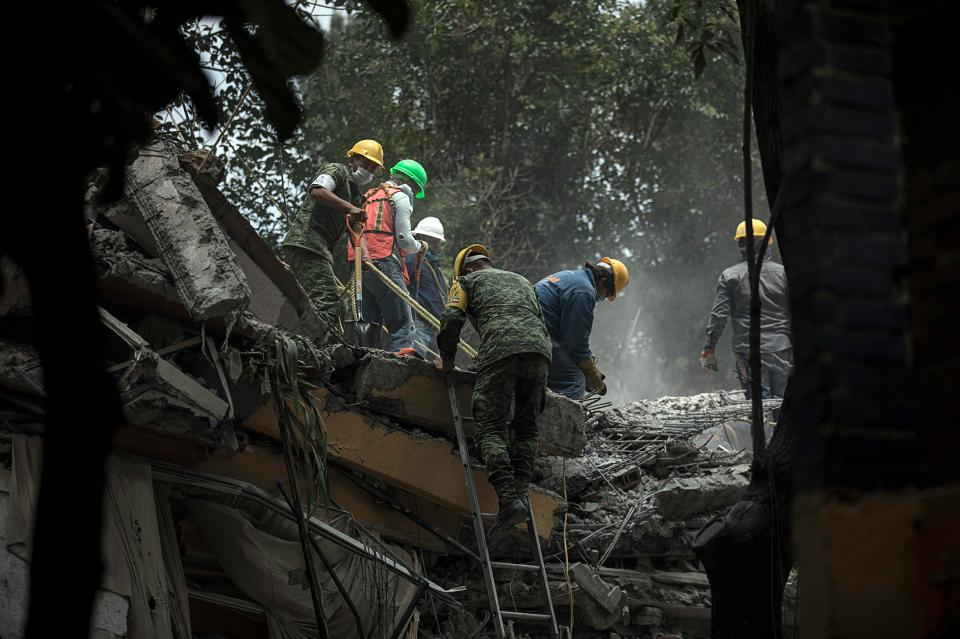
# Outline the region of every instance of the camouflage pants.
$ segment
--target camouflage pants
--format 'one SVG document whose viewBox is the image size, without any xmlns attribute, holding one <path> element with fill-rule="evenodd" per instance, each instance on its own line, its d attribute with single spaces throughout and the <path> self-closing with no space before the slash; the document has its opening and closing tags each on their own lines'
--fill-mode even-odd
<svg viewBox="0 0 960 639">
<path fill-rule="evenodd" d="M 536 421 L 544 406 L 546 377 L 550 362 L 541 354 L 525 353 L 511 355 L 482 368 L 478 373 L 473 396 L 473 414 L 476 426 L 475 441 L 488 471 L 488 475 L 502 505 L 526 493 L 537 452 L 538 427 Z M 507 442 L 507 427 L 512 431 L 512 445 Z M 510 407 L 514 405 L 513 416 L 510 421 Z"/>
<path fill-rule="evenodd" d="M 337 330 L 341 301 L 341 297 L 336 285 L 336 280 L 331 259 L 308 250 L 293 246 L 284 246 L 283 251 L 283 256 L 313 304 L 320 318 L 333 330 Z"/>
</svg>

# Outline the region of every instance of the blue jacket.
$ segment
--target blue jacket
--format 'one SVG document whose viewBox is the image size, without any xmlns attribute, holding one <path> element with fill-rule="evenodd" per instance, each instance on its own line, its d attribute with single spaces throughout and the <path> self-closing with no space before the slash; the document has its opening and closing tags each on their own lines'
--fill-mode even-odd
<svg viewBox="0 0 960 639">
<path fill-rule="evenodd" d="M 439 257 L 429 249 L 421 261 L 421 274 L 419 290 L 416 290 L 415 278 L 416 260 L 416 254 L 408 254 L 404 258 L 411 282 L 408 286 L 408 292 L 433 315 L 439 319 L 443 312 L 449 290 L 449 286 L 444 278 L 439 265 Z"/>
<path fill-rule="evenodd" d="M 582 362 L 592 357 L 589 340 L 593 324 L 597 293 L 593 273 L 584 267 L 576 270 L 565 270 L 546 277 L 534 286 L 547 328 L 555 347 L 560 347 L 574 364 Z"/>
</svg>

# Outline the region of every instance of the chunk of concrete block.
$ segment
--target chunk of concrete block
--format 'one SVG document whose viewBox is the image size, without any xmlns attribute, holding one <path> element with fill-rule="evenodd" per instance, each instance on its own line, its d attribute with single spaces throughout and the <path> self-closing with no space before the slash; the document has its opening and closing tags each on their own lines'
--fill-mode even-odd
<svg viewBox="0 0 960 639">
<path fill-rule="evenodd" d="M 190 175 L 181 169 L 175 151 L 164 142 L 157 141 L 143 147 L 138 156 L 128 168 L 125 180 L 125 195 L 149 231 L 159 257 L 171 273 L 180 297 L 193 319 L 200 320 L 220 317 L 246 308 L 250 300 L 250 290 L 236 257 Z M 123 228 L 123 215 L 110 216 Z"/>
<path fill-rule="evenodd" d="M 741 473 L 723 473 L 702 476 L 670 479 L 663 483 L 654 499 L 656 510 L 662 517 L 672 520 L 680 520 L 728 507 L 741 498 L 750 481 Z"/>
<path fill-rule="evenodd" d="M 329 328 L 317 313 L 314 306 L 293 273 L 280 259 L 275 251 L 259 234 L 246 218 L 205 175 L 210 169 L 209 162 L 202 175 L 194 177 L 200 192 L 215 219 L 225 234 L 231 249 L 234 253 L 251 289 L 251 298 L 248 310 L 260 321 L 277 326 L 306 337 L 316 338 L 326 334 Z M 197 167 L 189 164 L 186 170 L 193 175 Z M 181 166 L 184 166 L 184 156 L 181 156 Z"/>
<path fill-rule="evenodd" d="M 578 563 L 571 567 L 570 571 L 573 579 L 582 592 L 581 596 L 576 598 L 576 605 L 579 614 L 583 615 L 587 626 L 601 630 L 610 628 L 621 620 L 625 613 L 628 617 L 630 612 L 626 611 L 627 595 L 619 586 L 612 586 L 606 583 L 595 570 L 583 564 Z"/>
<path fill-rule="evenodd" d="M 122 232 L 99 228 L 94 230 L 91 239 L 98 279 L 98 288 L 104 299 L 112 305 L 153 312 L 180 319 L 189 319 L 189 315 L 180 298 L 177 288 L 169 271 L 160 259 L 143 256 L 126 247 L 126 236 Z"/>
</svg>

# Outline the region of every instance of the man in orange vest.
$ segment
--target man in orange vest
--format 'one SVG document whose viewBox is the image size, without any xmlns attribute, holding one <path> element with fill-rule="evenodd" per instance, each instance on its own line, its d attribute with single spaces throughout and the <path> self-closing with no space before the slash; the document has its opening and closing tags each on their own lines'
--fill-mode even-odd
<svg viewBox="0 0 960 639">
<path fill-rule="evenodd" d="M 407 254 L 426 253 L 428 242 L 414 238 L 411 230 L 412 198 L 422 199 L 427 178 L 426 172 L 418 162 L 409 159 L 398 162 L 391 170 L 390 179 L 365 193 L 366 216 L 361 243 L 361 255 L 405 292 L 409 278 L 402 256 Z M 384 350 L 400 352 L 414 347 L 414 323 L 411 307 L 372 272 L 363 271 L 362 317 L 366 321 L 381 323 L 391 334 Z M 353 245 L 348 245 L 348 260 L 354 260 Z"/>
</svg>

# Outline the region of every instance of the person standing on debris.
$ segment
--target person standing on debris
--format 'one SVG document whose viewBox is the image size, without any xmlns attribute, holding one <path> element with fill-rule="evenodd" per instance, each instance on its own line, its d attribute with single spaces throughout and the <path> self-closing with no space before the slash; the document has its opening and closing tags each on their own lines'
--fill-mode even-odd
<svg viewBox="0 0 960 639">
<path fill-rule="evenodd" d="M 423 166 L 414 160 L 406 159 L 397 163 L 390 171 L 390 179 L 365 193 L 365 223 L 361 247 L 362 256 L 403 290 L 410 280 L 403 256 L 409 254 L 422 256 L 430 248 L 426 241 L 416 239 L 411 230 L 412 198 L 423 199 L 427 176 Z M 364 271 L 362 316 L 365 321 L 380 323 L 388 329 L 390 337 L 385 350 L 404 353 L 413 348 L 414 324 L 411 307 L 372 272 Z M 348 261 L 354 260 L 354 247 L 348 244 Z"/>
<path fill-rule="evenodd" d="M 441 359 L 435 360 L 436 367 L 446 372 L 452 371 L 460 332 L 466 320 L 470 320 L 481 339 L 473 397 L 473 413 L 476 429 L 476 442 L 499 501 L 497 520 L 489 535 L 493 544 L 526 517 L 527 509 L 527 491 L 537 450 L 537 418 L 544 406 L 546 377 L 550 365 L 551 343 L 533 288 L 527 280 L 518 274 L 493 268 L 487 248 L 475 243 L 459 252 L 454 264 L 454 281 L 450 289 L 437 340 Z M 509 424 L 513 435 L 512 447 L 507 444 L 506 432 Z M 514 405 L 512 422 L 508 422 L 512 405 Z"/>
<path fill-rule="evenodd" d="M 439 258 L 434 249 L 445 241 L 443 224 L 437 217 L 426 217 L 418 223 L 412 234 L 418 239 L 431 244 L 425 253 L 407 254 L 405 258 L 405 264 L 411 279 L 408 288 L 410 295 L 435 317 L 441 318 L 444 307 L 445 297 L 449 289 L 440 267 Z M 437 349 L 436 340 L 437 330 L 418 315 L 414 315 L 415 331 L 414 348 L 424 357 L 436 355 Z"/>
<path fill-rule="evenodd" d="M 589 345 L 596 303 L 605 298 L 612 302 L 629 284 L 629 271 L 621 261 L 604 256 L 596 265 L 588 262 L 580 269 L 562 271 L 546 277 L 535 285 L 538 301 L 552 341 L 552 360 L 546 384 L 553 391 L 575 400 L 584 397 L 585 391 L 606 394 L 605 377 L 598 367 Z"/>
<path fill-rule="evenodd" d="M 761 220 L 752 220 L 757 256 L 762 249 L 767 251 L 760 273 L 759 290 L 761 305 L 760 323 L 761 385 L 763 398 L 783 397 L 792 362 L 792 348 L 790 318 L 788 307 L 788 288 L 784 267 L 770 259 L 770 247 L 761 247 L 767 228 Z M 714 372 L 719 370 L 715 350 L 728 318 L 732 321 L 733 333 L 732 340 L 738 378 L 749 400 L 751 395 L 749 367 L 750 289 L 748 274 L 746 224 L 741 221 L 735 233 L 743 261 L 724 270 L 720 276 L 714 304 L 707 323 L 706 339 L 699 359 L 704 370 Z"/>
<path fill-rule="evenodd" d="M 308 187 L 308 192 L 282 243 L 284 258 L 313 303 L 321 319 L 331 328 L 337 327 L 341 297 L 337 288 L 333 265 L 333 248 L 341 238 L 346 228 L 346 217 L 358 231 L 365 218 L 365 212 L 362 207 L 362 189 L 370 184 L 377 170 L 383 167 L 383 148 L 375 140 L 360 140 L 347 152 L 348 164 L 326 163 L 321 166 L 318 176 Z"/>
</svg>

